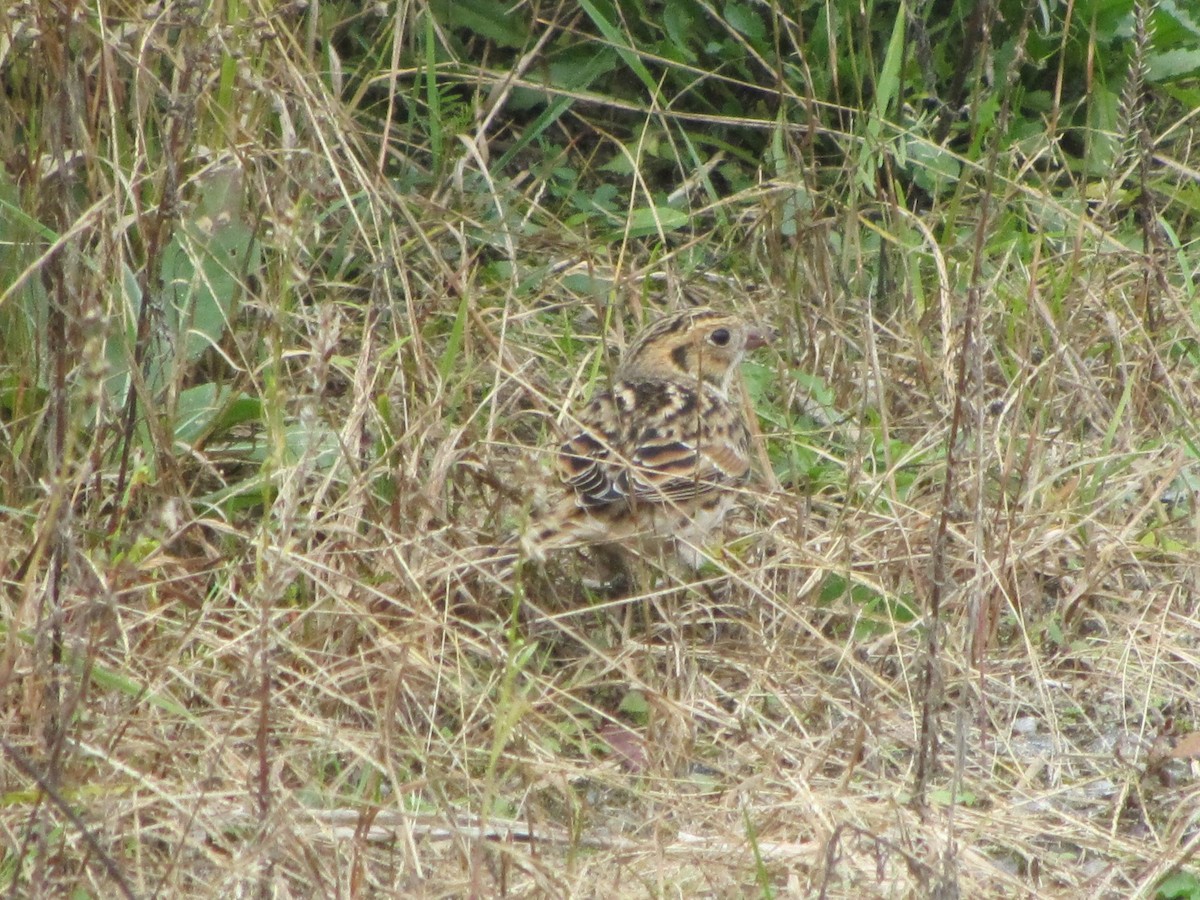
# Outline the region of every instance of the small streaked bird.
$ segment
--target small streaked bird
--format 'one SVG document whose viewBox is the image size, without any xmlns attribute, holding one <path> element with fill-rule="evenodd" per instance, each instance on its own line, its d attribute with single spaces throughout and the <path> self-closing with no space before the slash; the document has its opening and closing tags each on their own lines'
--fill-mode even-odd
<svg viewBox="0 0 1200 900">
<path fill-rule="evenodd" d="M 572 422 L 558 451 L 557 466 L 566 494 L 521 538 L 526 554 L 540 559 L 547 550 L 576 545 L 673 541 L 682 560 L 696 568 L 705 540 L 721 523 L 750 474 L 751 433 L 744 410 L 738 367 L 748 352 L 768 344 L 773 332 L 708 308 L 692 308 L 663 317 L 639 334 L 624 353 L 607 389 L 597 393 Z"/>
</svg>

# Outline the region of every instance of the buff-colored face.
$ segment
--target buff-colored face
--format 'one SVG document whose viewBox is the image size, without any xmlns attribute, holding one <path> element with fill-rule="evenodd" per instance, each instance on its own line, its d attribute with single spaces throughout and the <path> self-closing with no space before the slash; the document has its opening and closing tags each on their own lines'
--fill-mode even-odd
<svg viewBox="0 0 1200 900">
<path fill-rule="evenodd" d="M 765 330 L 751 326 L 738 318 L 701 307 L 670 315 L 652 325 L 638 336 L 626 352 L 619 369 L 619 378 L 658 378 L 706 381 L 725 394 L 736 370 L 747 352 L 763 346 L 769 342 L 769 333 Z"/>
</svg>

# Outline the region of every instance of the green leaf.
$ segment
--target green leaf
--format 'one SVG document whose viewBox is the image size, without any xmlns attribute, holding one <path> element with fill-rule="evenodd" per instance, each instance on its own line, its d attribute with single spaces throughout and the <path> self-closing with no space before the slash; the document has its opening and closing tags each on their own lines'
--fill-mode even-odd
<svg viewBox="0 0 1200 900">
<path fill-rule="evenodd" d="M 699 8 L 690 0 L 669 0 L 663 11 L 662 23 L 669 39 L 669 43 L 679 56 L 689 62 L 694 62 L 698 58 L 691 48 L 697 34 Z"/>
<path fill-rule="evenodd" d="M 220 342 L 234 313 L 236 301 L 240 296 L 242 279 L 259 268 L 260 250 L 250 228 L 236 219 L 219 222 L 201 219 L 180 228 L 163 253 L 161 273 L 166 317 L 177 340 L 182 340 L 184 359 L 192 363 L 209 347 Z"/>
<path fill-rule="evenodd" d="M 880 118 L 884 117 L 892 107 L 899 93 L 899 74 L 903 57 L 904 40 L 906 31 L 907 14 L 906 3 L 901 3 L 897 9 L 891 36 L 882 67 L 878 76 L 875 99 L 875 114 Z"/>
<path fill-rule="evenodd" d="M 1150 54 L 1148 58 L 1148 77 L 1151 82 L 1157 82 L 1173 80 L 1197 74 L 1200 70 L 1200 49 L 1174 49 L 1163 52 Z"/>
<path fill-rule="evenodd" d="M 192 447 L 201 436 L 227 433 L 238 425 L 248 421 L 256 421 L 262 419 L 262 401 L 244 393 L 234 398 L 230 389 L 209 382 L 184 390 L 180 395 L 177 408 L 175 437 Z"/>
<path fill-rule="evenodd" d="M 766 37 L 766 28 L 760 15 L 748 5 L 736 2 L 730 2 L 725 5 L 724 12 L 725 18 L 729 25 L 756 44 L 762 44 Z"/>
<path fill-rule="evenodd" d="M 462 345 L 468 311 L 468 298 L 465 292 L 460 300 L 456 316 L 447 345 L 439 362 L 438 369 L 441 380 L 445 383 L 459 362 L 459 353 Z"/>
<path fill-rule="evenodd" d="M 1158 885 L 1155 896 L 1164 900 L 1200 900 L 1200 879 L 1194 873 L 1184 871 L 1173 873 L 1165 877 Z"/>
<path fill-rule="evenodd" d="M 954 189 L 961 174 L 961 166 L 957 158 L 951 153 L 927 140 L 913 138 L 906 141 L 905 152 L 908 159 L 908 166 L 917 185 L 930 194 L 936 196 L 945 191 Z"/>
<path fill-rule="evenodd" d="M 686 213 L 668 206 L 635 208 L 630 214 L 627 227 L 623 233 L 631 237 L 642 237 L 677 230 L 687 225 L 690 220 Z"/>
<path fill-rule="evenodd" d="M 579 4 L 602 34 L 605 39 L 615 48 L 621 58 L 642 83 L 652 98 L 659 99 L 660 92 L 657 80 L 649 71 L 634 48 L 630 45 L 626 34 L 604 15 L 597 4 L 591 0 L 580 0 Z"/>
<path fill-rule="evenodd" d="M 941 806 L 948 806 L 955 802 L 968 807 L 978 806 L 980 801 L 978 795 L 966 789 L 960 789 L 956 795 L 945 789 L 938 789 L 930 792 L 930 801 L 934 804 Z"/>
<path fill-rule="evenodd" d="M 429 7 L 438 23 L 449 28 L 462 28 L 502 46 L 517 48 L 524 46 L 529 38 L 529 23 L 524 15 L 518 13 L 523 4 L 502 2 L 498 0 L 432 0 Z"/>
<path fill-rule="evenodd" d="M 637 690 L 630 690 L 623 698 L 619 706 L 619 711 L 643 723 L 649 715 L 650 707 L 648 700 L 642 692 Z"/>
<path fill-rule="evenodd" d="M 501 172 L 512 159 L 522 152 L 536 140 L 574 104 L 575 100 L 573 96 L 564 95 L 555 97 L 533 123 L 523 129 L 521 135 L 496 163 L 494 169 Z M 575 72 L 573 76 L 579 79 L 579 90 L 591 85 L 593 81 L 616 66 L 616 55 L 607 51 L 592 53 L 591 62 L 583 69 Z"/>
</svg>

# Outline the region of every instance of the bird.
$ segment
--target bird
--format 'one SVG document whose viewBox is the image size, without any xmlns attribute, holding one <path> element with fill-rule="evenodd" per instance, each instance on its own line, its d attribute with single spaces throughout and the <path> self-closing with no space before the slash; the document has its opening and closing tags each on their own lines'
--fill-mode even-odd
<svg viewBox="0 0 1200 900">
<path fill-rule="evenodd" d="M 739 370 L 747 354 L 770 343 L 774 331 L 708 307 L 692 307 L 661 317 L 638 334 L 625 350 L 608 383 L 570 421 L 555 457 L 561 497 L 531 524 L 519 541 L 526 557 L 540 561 L 552 549 L 589 545 L 674 544 L 678 557 L 693 570 L 703 564 L 703 544 L 726 517 L 739 489 L 750 478 L 751 430 L 744 409 Z"/>
</svg>

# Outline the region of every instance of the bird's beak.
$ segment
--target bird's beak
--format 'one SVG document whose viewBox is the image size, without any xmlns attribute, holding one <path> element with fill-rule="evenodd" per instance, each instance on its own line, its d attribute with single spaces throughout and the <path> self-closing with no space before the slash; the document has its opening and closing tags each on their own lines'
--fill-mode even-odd
<svg viewBox="0 0 1200 900">
<path fill-rule="evenodd" d="M 748 330 L 746 342 L 746 347 L 747 351 L 752 351 L 767 345 L 778 336 L 776 330 L 772 328 L 765 328 L 754 326 Z"/>
</svg>

